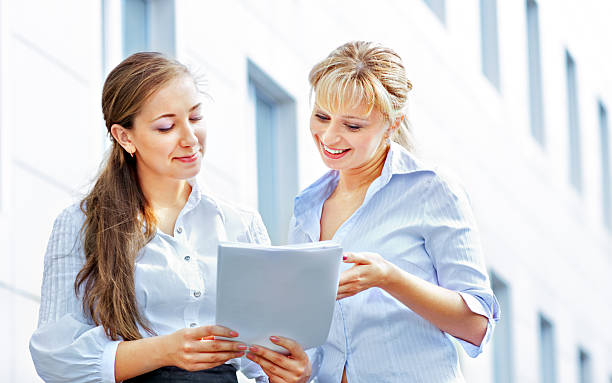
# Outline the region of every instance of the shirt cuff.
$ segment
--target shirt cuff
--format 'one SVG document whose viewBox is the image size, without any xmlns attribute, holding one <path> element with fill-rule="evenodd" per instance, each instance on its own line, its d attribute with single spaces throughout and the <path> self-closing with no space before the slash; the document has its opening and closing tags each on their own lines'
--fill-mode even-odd
<svg viewBox="0 0 612 383">
<path fill-rule="evenodd" d="M 115 361 L 118 344 L 122 341 L 112 341 L 107 343 L 104 347 L 102 358 L 102 372 L 103 382 L 115 383 Z"/>
<path fill-rule="evenodd" d="M 467 293 L 459 292 L 460 295 L 470 310 L 475 313 L 486 317 L 488 320 L 486 332 L 479 346 L 473 344 L 462 339 L 454 337 L 469 356 L 473 358 L 477 356 L 483 352 L 485 346 L 491 338 L 495 324 L 498 320 L 497 310 L 492 313 L 490 308 L 488 311 L 486 306 L 476 297 Z"/>
</svg>

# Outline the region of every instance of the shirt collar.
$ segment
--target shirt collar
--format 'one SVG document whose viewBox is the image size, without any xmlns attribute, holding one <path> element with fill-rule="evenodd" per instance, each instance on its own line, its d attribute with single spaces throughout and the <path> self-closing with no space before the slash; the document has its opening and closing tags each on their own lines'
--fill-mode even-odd
<svg viewBox="0 0 612 383">
<path fill-rule="evenodd" d="M 305 222 L 313 222 L 319 224 L 319 219 L 320 209 L 323 203 L 331 194 L 338 184 L 339 174 L 338 170 L 330 170 L 296 196 L 294 202 L 294 216 L 296 220 L 296 224 L 303 226 Z M 390 182 L 391 178 L 395 175 L 411 173 L 422 169 L 422 167 L 413 156 L 413 155 L 400 145 L 392 141 L 380 176 L 374 180 L 368 189 L 366 196 L 362 205 L 366 205 L 370 198 L 386 185 Z"/>
</svg>

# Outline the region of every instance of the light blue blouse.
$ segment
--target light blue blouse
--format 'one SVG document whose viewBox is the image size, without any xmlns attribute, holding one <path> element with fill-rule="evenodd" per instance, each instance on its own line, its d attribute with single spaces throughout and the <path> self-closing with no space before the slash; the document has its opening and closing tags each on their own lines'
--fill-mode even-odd
<svg viewBox="0 0 612 383">
<path fill-rule="evenodd" d="M 332 239 L 341 244 L 345 252 L 375 252 L 406 271 L 425 280 L 459 293 L 471 310 L 489 319 L 487 331 L 481 346 L 476 346 L 443 332 L 380 288 L 373 288 L 336 302 L 331 329 L 326 343 L 316 351 L 322 362 L 318 375 L 319 382 L 340 382 L 344 366 L 350 383 L 369 382 L 464 382 L 458 360 L 458 353 L 451 339 L 456 339 L 471 357 L 478 356 L 490 338 L 500 314 L 499 305 L 491 289 L 481 249 L 478 231 L 467 196 L 461 188 L 447 180 L 434 170 L 421 164 L 407 150 L 392 142 L 381 175 L 370 185 L 362 205 L 341 225 Z M 289 242 L 296 243 L 318 241 L 320 237 L 320 220 L 323 204 L 338 184 L 339 172 L 331 170 L 295 198 L 294 213 L 289 230 Z M 344 269 L 353 266 L 345 263 Z"/>
</svg>

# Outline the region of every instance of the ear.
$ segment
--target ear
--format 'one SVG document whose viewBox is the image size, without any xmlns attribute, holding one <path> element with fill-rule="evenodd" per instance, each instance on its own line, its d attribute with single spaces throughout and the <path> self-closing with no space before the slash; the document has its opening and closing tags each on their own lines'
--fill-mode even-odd
<svg viewBox="0 0 612 383">
<path fill-rule="evenodd" d="M 132 154 L 137 150 L 132 140 L 131 132 L 129 130 L 118 124 L 113 124 L 111 127 L 111 134 L 115 139 L 128 153 Z"/>
</svg>

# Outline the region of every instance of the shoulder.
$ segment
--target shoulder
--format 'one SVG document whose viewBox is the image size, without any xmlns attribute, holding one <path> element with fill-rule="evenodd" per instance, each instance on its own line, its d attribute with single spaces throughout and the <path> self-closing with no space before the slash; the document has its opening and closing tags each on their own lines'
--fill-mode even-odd
<svg viewBox="0 0 612 383">
<path fill-rule="evenodd" d="M 46 260 L 61 258 L 73 254 L 81 254 L 82 244 L 82 228 L 85 221 L 85 215 L 81 209 L 80 203 L 76 203 L 67 207 L 60 212 L 53 223 L 53 228 L 48 243 L 46 255 Z"/>
<path fill-rule="evenodd" d="M 81 208 L 81 203 L 77 202 L 63 209 L 58 215 L 55 219 L 54 224 L 54 230 L 59 229 L 67 230 L 72 231 L 76 231 L 80 230 L 84 223 L 86 217 L 84 213 Z"/>
<path fill-rule="evenodd" d="M 452 173 L 446 169 L 436 169 L 430 173 L 427 178 L 427 187 L 429 196 L 441 198 L 447 198 L 456 201 L 467 201 L 469 198 L 462 180 L 457 175 Z"/>
<path fill-rule="evenodd" d="M 212 203 L 214 203 L 223 221 L 228 237 L 239 242 L 251 242 L 256 243 L 269 244 L 270 240 L 267 231 L 259 213 L 254 210 L 225 200 L 217 197 L 207 195 L 203 197 L 208 199 Z"/>
<path fill-rule="evenodd" d="M 216 207 L 225 223 L 232 223 L 236 221 L 243 223 L 245 225 L 249 225 L 254 220 L 259 218 L 259 212 L 241 205 L 210 194 L 203 194 L 201 198 L 205 199 Z"/>
</svg>

